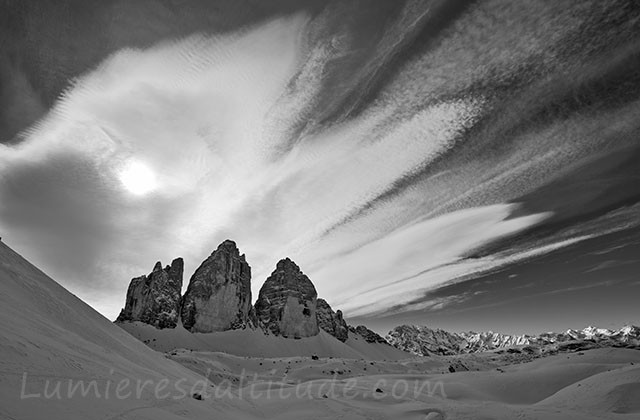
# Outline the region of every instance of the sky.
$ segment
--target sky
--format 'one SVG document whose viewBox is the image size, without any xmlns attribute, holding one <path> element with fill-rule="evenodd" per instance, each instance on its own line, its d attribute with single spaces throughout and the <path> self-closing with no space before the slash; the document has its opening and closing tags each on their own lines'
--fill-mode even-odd
<svg viewBox="0 0 640 420">
<path fill-rule="evenodd" d="M 252 267 L 253 299 L 279 259 L 291 257 L 313 281 L 319 294 L 354 323 L 365 323 L 381 333 L 404 322 L 461 331 L 476 329 L 520 333 L 640 322 L 637 304 L 640 226 L 640 7 L 632 1 L 586 2 L 432 1 L 155 1 L 63 1 L 54 4 L 0 2 L 0 227 L 1 239 L 111 320 L 118 316 L 130 279 L 149 272 L 158 259 L 166 264 L 179 255 L 185 259 L 185 287 L 192 272 L 224 239 L 234 239 Z"/>
</svg>

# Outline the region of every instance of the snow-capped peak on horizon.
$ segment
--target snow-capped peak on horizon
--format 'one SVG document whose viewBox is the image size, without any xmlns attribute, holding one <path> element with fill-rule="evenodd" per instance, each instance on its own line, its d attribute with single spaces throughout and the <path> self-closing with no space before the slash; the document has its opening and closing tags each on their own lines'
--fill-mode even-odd
<svg viewBox="0 0 640 420">
<path fill-rule="evenodd" d="M 625 334 L 627 334 L 636 333 L 636 334 L 640 333 L 640 327 L 630 324 L 628 325 L 626 325 L 619 330 L 618 332 Z"/>
</svg>

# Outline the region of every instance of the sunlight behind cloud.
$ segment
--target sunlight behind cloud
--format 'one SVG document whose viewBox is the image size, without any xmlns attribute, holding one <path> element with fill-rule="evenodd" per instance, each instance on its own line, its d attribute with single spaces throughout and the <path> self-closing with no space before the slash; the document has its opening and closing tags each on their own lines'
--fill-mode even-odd
<svg viewBox="0 0 640 420">
<path fill-rule="evenodd" d="M 148 165 L 138 160 L 132 159 L 127 162 L 118 172 L 118 177 L 125 189 L 135 195 L 144 195 L 156 189 L 158 185 L 155 173 Z"/>
</svg>

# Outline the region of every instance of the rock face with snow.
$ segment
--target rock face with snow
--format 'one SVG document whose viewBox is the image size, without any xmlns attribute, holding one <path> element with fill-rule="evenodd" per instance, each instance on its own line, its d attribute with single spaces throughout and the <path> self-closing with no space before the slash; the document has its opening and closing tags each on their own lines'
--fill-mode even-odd
<svg viewBox="0 0 640 420">
<path fill-rule="evenodd" d="M 186 292 L 182 300 L 181 314 L 183 326 L 189 331 L 203 333 L 222 331 L 244 328 L 249 325 L 253 325 L 255 320 L 251 304 L 251 269 L 246 261 L 245 256 L 240 253 L 234 241 L 226 240 L 200 265 L 191 278 Z"/>
<path fill-rule="evenodd" d="M 395 328 L 389 332 L 386 338 L 389 343 L 395 347 L 414 354 L 426 356 L 434 354 L 441 355 L 451 355 L 461 353 L 466 344 L 465 339 L 459 335 L 438 329 L 431 329 L 423 326 L 403 325 Z"/>
<path fill-rule="evenodd" d="M 323 299 L 319 298 L 317 300 L 317 310 L 316 314 L 318 325 L 322 329 L 344 343 L 348 337 L 348 328 L 341 311 L 334 312 L 330 305 Z"/>
<path fill-rule="evenodd" d="M 133 278 L 128 288 L 125 305 L 116 321 L 120 322 L 131 321 L 140 321 L 154 326 L 158 328 L 175 328 L 178 322 L 180 310 L 180 296 L 182 285 L 184 264 L 182 258 L 176 258 L 171 265 L 163 268 L 161 263 L 157 262 L 150 275 Z"/>
<path fill-rule="evenodd" d="M 390 344 L 387 340 L 378 334 L 363 325 L 360 325 L 355 327 L 351 326 L 348 327 L 350 333 L 359 335 L 365 339 L 368 343 L 373 343 Z"/>
<path fill-rule="evenodd" d="M 617 331 L 613 332 L 610 336 L 610 338 L 622 343 L 628 343 L 638 345 L 640 344 L 640 327 L 635 326 L 631 325 L 627 325 Z"/>
<path fill-rule="evenodd" d="M 276 335 L 292 338 L 297 338 L 314 336 L 320 333 L 316 314 L 317 302 L 317 291 L 309 279 L 289 257 L 278 261 L 276 268 L 260 289 L 259 296 L 255 306 L 256 315 L 261 326 Z"/>
</svg>

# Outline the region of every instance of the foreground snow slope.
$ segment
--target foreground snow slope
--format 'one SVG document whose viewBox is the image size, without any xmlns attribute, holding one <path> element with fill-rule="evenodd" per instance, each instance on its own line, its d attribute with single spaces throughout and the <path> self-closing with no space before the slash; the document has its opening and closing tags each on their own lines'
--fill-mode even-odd
<svg viewBox="0 0 640 420">
<path fill-rule="evenodd" d="M 141 419 L 211 418 L 212 414 L 225 412 L 227 417 L 239 411 L 222 402 L 214 405 L 204 401 L 197 401 L 189 395 L 183 398 L 157 400 L 154 386 L 164 379 L 168 381 L 172 397 L 182 397 L 183 392 L 202 387 L 202 377 L 152 350 L 112 323 L 51 279 L 0 241 L 0 419 L 100 419 L 119 418 L 125 414 Z M 69 386 L 80 386 L 80 380 L 88 388 L 91 380 L 96 380 L 99 398 L 90 387 L 90 392 L 82 397 L 80 388 L 69 398 Z M 131 388 L 121 388 L 120 396 L 132 395 L 123 399 L 117 398 L 115 388 L 125 378 L 130 378 Z M 138 396 L 134 386 L 138 380 L 152 380 L 141 391 Z M 48 380 L 51 398 L 45 398 L 43 392 Z M 180 391 L 173 385 L 180 381 Z M 161 398 L 167 392 L 161 389 Z"/>
</svg>

